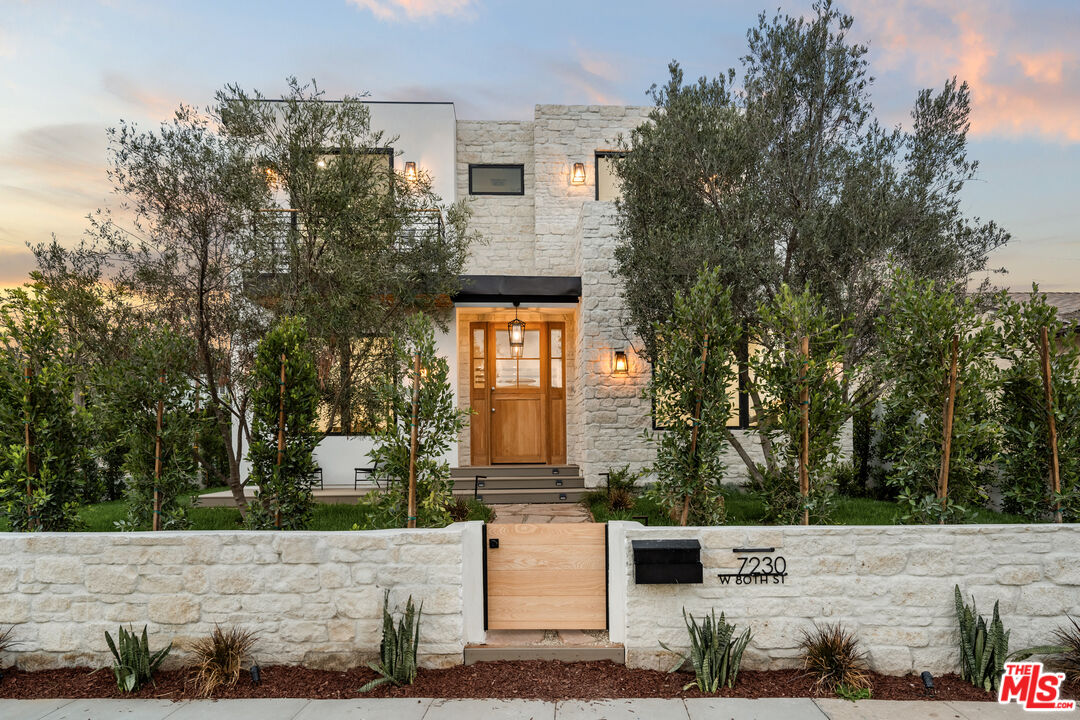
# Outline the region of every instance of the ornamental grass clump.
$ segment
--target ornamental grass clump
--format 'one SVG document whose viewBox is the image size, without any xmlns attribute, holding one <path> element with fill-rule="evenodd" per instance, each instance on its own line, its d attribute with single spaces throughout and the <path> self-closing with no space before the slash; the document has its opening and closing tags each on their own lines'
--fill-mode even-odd
<svg viewBox="0 0 1080 720">
<path fill-rule="evenodd" d="M 676 672 L 689 660 L 695 672 L 695 681 L 685 685 L 684 690 L 696 686 L 703 692 L 716 694 L 722 686 L 733 688 L 736 681 L 743 653 L 751 638 L 749 627 L 738 637 L 734 636 L 735 626 L 727 623 L 723 612 L 718 620 L 713 609 L 699 624 L 692 615 L 688 615 L 684 607 L 683 614 L 691 644 L 688 654 L 679 654 L 679 662 L 668 671 Z M 674 653 L 668 646 L 661 642 L 662 647 Z"/>
<path fill-rule="evenodd" d="M 814 626 L 813 630 L 803 632 L 801 643 L 804 668 L 816 679 L 813 686 L 815 693 L 836 693 L 841 687 L 847 695 L 870 687 L 870 677 L 866 667 L 865 656 L 854 633 L 844 628 L 840 623 Z"/>
<path fill-rule="evenodd" d="M 366 692 L 388 682 L 398 686 L 412 684 L 416 677 L 420 619 L 422 612 L 422 605 L 416 609 L 410 595 L 403 615 L 396 627 L 388 609 L 389 591 L 384 593 L 383 629 L 379 663 L 369 663 L 369 667 L 382 676 L 360 687 L 360 692 Z"/>
<path fill-rule="evenodd" d="M 119 626 L 116 643 L 106 630 L 105 634 L 106 642 L 114 658 L 113 672 L 119 689 L 123 692 L 134 692 L 147 682 L 152 682 L 152 676 L 172 649 L 172 643 L 155 653 L 150 652 L 146 627 L 144 626 L 141 637 Z"/>
<path fill-rule="evenodd" d="M 197 694 L 203 697 L 209 697 L 220 687 L 233 685 L 239 680 L 245 660 L 249 658 L 257 639 L 256 633 L 233 626 L 225 630 L 216 625 L 211 635 L 195 640 L 191 645 L 195 674 L 194 681 Z"/>
<path fill-rule="evenodd" d="M 1063 625 L 1054 631 L 1054 637 L 1061 646 L 1061 650 L 1052 656 L 1051 661 L 1054 667 L 1064 672 L 1069 682 L 1080 684 L 1080 625 L 1072 616 L 1067 616 L 1071 626 Z"/>
</svg>

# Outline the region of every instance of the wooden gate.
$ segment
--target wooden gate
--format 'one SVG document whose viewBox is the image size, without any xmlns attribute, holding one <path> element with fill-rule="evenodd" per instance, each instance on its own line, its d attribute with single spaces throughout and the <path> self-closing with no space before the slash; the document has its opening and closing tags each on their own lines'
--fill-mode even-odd
<svg viewBox="0 0 1080 720">
<path fill-rule="evenodd" d="M 485 629 L 510 629 L 555 630 L 564 629 L 595 630 L 607 628 L 607 567 L 606 524 L 497 524 L 484 526 Z"/>
</svg>

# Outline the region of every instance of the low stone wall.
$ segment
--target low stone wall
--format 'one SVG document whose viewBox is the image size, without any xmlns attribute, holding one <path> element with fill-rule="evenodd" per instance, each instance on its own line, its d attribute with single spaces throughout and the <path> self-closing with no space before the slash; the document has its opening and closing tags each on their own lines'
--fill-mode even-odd
<svg viewBox="0 0 1080 720">
<path fill-rule="evenodd" d="M 480 581 L 480 523 L 459 523 L 444 529 L 358 532 L 174 532 L 145 533 L 0 534 L 0 629 L 14 624 L 20 667 L 103 666 L 111 662 L 103 632 L 116 633 L 117 625 L 148 626 L 152 648 L 174 640 L 173 662 L 182 661 L 187 641 L 210 633 L 215 624 L 241 626 L 258 634 L 256 658 L 265 663 L 300 663 L 314 667 L 341 668 L 357 666 L 378 656 L 384 590 L 389 590 L 391 607 L 403 606 L 408 596 L 423 604 L 420 652 L 422 665 L 437 666 L 460 664 L 465 640 L 482 616 L 466 611 L 466 597 Z"/>
<path fill-rule="evenodd" d="M 798 666 L 800 632 L 815 623 L 840 622 L 857 633 L 873 670 L 894 675 L 925 670 L 937 673 L 957 670 L 956 628 L 953 587 L 958 584 L 966 599 L 974 595 L 980 613 L 989 617 L 996 599 L 1013 648 L 1050 643 L 1052 629 L 1066 622 L 1065 614 L 1080 615 L 1080 525 L 955 526 L 646 528 L 634 523 L 612 523 L 609 545 L 614 539 L 622 556 L 609 558 L 626 578 L 624 598 L 613 597 L 613 616 L 624 617 L 628 665 L 667 669 L 673 656 L 659 648 L 659 640 L 676 649 L 689 645 L 681 609 L 699 616 L 713 608 L 739 627 L 750 626 L 754 635 L 744 661 L 748 669 Z M 695 538 L 701 543 L 705 582 L 699 585 L 635 585 L 631 545 L 632 539 Z M 775 554 L 786 559 L 787 576 L 782 584 L 723 585 L 717 573 L 737 572 L 742 562 L 732 549 L 775 547 Z"/>
</svg>

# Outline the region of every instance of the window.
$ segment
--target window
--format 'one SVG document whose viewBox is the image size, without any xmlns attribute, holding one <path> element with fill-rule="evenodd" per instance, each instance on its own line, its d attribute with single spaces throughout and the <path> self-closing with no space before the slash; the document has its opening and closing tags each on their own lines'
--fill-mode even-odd
<svg viewBox="0 0 1080 720">
<path fill-rule="evenodd" d="M 469 164 L 469 195 L 524 195 L 524 165 L 518 164 Z"/>
<path fill-rule="evenodd" d="M 324 348 L 317 354 L 316 361 L 321 396 L 318 408 L 318 426 L 328 435 L 371 435 L 382 427 L 392 410 L 381 403 L 378 387 L 386 378 L 395 376 L 393 349 L 390 339 L 383 335 L 352 339 L 350 353 L 339 347 L 335 349 Z"/>
<path fill-rule="evenodd" d="M 541 387 L 540 330 L 526 329 L 524 333 L 524 345 L 521 358 L 514 358 L 511 351 L 509 330 L 504 329 L 495 331 L 495 353 L 494 364 L 495 374 L 494 387 L 502 388 Z"/>
<path fill-rule="evenodd" d="M 748 429 L 756 426 L 757 417 L 751 417 L 751 406 L 749 394 L 745 389 L 750 379 L 747 357 L 749 352 L 758 352 L 762 349 L 756 345 L 749 349 L 744 341 L 742 347 L 737 348 L 734 359 L 737 373 L 729 385 L 729 392 L 732 398 L 732 402 L 727 427 L 731 429 Z M 654 398 L 652 402 L 652 424 L 654 430 L 665 430 L 675 418 L 666 417 L 663 398 Z M 689 422 L 689 416 L 683 419 Z"/>
<path fill-rule="evenodd" d="M 613 201 L 621 198 L 621 179 L 615 171 L 615 163 L 618 159 L 626 156 L 626 152 L 616 151 L 596 151 L 595 162 L 596 201 Z"/>
</svg>

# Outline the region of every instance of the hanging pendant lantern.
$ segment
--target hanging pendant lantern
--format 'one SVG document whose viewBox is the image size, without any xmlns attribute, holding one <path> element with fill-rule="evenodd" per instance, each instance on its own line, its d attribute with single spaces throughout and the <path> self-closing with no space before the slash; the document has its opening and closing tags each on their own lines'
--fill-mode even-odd
<svg viewBox="0 0 1080 720">
<path fill-rule="evenodd" d="M 524 342 L 525 323 L 517 318 L 517 308 L 519 303 L 515 301 L 515 318 L 508 323 L 508 328 L 511 353 L 512 358 L 522 358 Z"/>
</svg>

